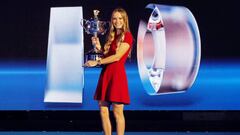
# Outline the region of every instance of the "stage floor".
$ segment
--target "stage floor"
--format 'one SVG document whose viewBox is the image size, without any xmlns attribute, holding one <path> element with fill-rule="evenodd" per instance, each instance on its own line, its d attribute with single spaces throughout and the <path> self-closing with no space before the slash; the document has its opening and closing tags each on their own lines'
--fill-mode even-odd
<svg viewBox="0 0 240 135">
<path fill-rule="evenodd" d="M 126 132 L 125 135 L 239 135 L 240 133 L 240 132 Z M 103 135 L 103 133 L 101 132 L 0 132 L 0 135 Z M 114 135 L 116 135 L 115 131 L 113 134 Z"/>
</svg>

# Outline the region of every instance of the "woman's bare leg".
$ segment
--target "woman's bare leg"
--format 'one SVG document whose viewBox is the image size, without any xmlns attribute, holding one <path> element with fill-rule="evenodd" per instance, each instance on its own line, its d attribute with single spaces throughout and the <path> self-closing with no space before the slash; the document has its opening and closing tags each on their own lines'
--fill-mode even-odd
<svg viewBox="0 0 240 135">
<path fill-rule="evenodd" d="M 116 125 L 117 135 L 124 135 L 125 129 L 125 119 L 123 111 L 124 107 L 124 104 L 118 104 L 114 103 L 113 106 L 113 111 L 116 122 Z"/>
<path fill-rule="evenodd" d="M 111 135 L 112 130 L 111 128 L 111 124 L 109 116 L 109 104 L 108 102 L 100 101 L 99 102 L 100 114 L 102 122 L 103 132 L 104 130 L 104 135 Z"/>
</svg>

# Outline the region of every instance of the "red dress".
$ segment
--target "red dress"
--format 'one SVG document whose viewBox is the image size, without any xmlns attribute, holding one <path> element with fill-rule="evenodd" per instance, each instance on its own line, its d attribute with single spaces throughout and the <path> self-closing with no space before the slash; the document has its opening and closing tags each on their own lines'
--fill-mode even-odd
<svg viewBox="0 0 240 135">
<path fill-rule="evenodd" d="M 94 97 L 95 100 L 113 102 L 128 104 L 130 103 L 130 99 L 129 95 L 127 78 L 124 64 L 125 64 L 127 58 L 130 50 L 132 46 L 133 38 L 131 33 L 130 32 L 126 32 L 124 38 L 124 42 L 128 43 L 130 46 L 127 52 L 124 54 L 120 60 L 109 64 L 104 65 L 104 66 L 101 72 L 96 90 Z M 117 47 L 115 39 L 111 44 L 110 47 L 109 51 L 106 55 L 105 57 L 110 56 L 116 53 L 116 49 Z"/>
</svg>

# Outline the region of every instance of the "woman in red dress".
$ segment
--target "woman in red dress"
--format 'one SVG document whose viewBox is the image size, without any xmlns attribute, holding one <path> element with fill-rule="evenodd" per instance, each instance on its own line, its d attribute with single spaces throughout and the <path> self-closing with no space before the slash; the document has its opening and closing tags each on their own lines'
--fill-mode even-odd
<svg viewBox="0 0 240 135">
<path fill-rule="evenodd" d="M 94 61 L 87 61 L 84 65 L 91 67 L 98 65 L 103 65 L 103 68 L 101 72 L 96 91 L 94 97 L 95 100 L 98 100 L 104 133 L 106 135 L 111 135 L 111 124 L 109 116 L 109 108 L 112 104 L 114 115 L 116 122 L 117 135 L 123 135 L 125 130 L 125 120 L 123 111 L 125 103 L 129 105 L 130 101 L 128 89 L 128 84 L 124 65 L 128 56 L 129 56 L 131 50 L 133 39 L 132 34 L 130 33 L 128 21 L 128 16 L 125 10 L 121 8 L 116 8 L 112 13 L 110 30 L 108 35 L 106 44 L 102 50 L 98 37 L 92 37 L 92 42 L 96 47 L 98 51 L 103 51 L 105 57 L 100 60 Z"/>
</svg>

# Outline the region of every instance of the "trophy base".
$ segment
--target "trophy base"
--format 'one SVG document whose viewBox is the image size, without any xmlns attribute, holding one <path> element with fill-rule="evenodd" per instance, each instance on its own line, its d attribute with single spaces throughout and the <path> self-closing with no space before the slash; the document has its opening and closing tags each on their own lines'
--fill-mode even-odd
<svg viewBox="0 0 240 135">
<path fill-rule="evenodd" d="M 96 61 L 102 59 L 103 55 L 102 53 L 98 53 L 92 50 L 90 51 L 89 52 L 85 54 L 85 62 L 83 63 L 85 63 L 90 60 L 92 60 Z M 101 67 L 101 65 L 96 65 L 98 66 L 93 66 L 96 67 Z"/>
</svg>

